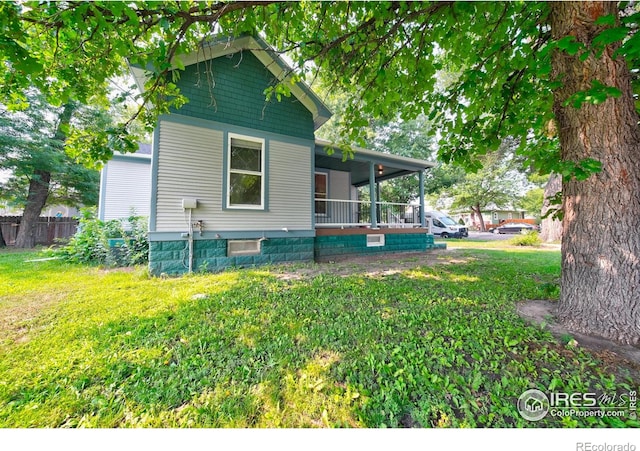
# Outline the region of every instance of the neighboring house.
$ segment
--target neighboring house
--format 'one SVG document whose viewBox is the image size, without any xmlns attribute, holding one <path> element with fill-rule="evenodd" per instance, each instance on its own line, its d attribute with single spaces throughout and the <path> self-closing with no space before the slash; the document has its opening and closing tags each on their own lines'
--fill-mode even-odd
<svg viewBox="0 0 640 451">
<path fill-rule="evenodd" d="M 139 150 L 132 154 L 122 154 L 116 153 L 110 161 L 105 164 L 101 172 L 99 205 L 98 210 L 99 219 L 105 221 L 130 217 L 132 212 L 139 216 L 149 216 L 151 199 L 151 144 L 139 144 Z"/>
<path fill-rule="evenodd" d="M 243 37 L 233 40 L 218 41 L 193 54 L 181 57 L 185 68 L 176 84 L 190 101 L 179 109 L 160 117 L 154 134 L 151 168 L 151 193 L 149 231 L 151 272 L 173 274 L 205 268 L 210 270 L 275 262 L 338 258 L 344 255 L 406 251 L 424 251 L 435 246 L 424 220 L 424 207 L 376 202 L 376 183 L 417 171 L 423 193 L 424 171 L 434 165 L 430 162 L 356 148 L 354 158 L 343 162 L 341 152 L 327 152 L 332 144 L 315 139 L 315 132 L 332 114 L 318 97 L 302 82 L 290 84 L 291 96 L 265 101 L 265 90 L 279 80 L 289 81 L 290 68 L 261 38 Z M 356 199 L 358 186 L 367 186 L 373 203 Z M 131 69 L 140 87 L 144 86 L 145 72 L 135 67 Z"/>
<path fill-rule="evenodd" d="M 516 208 L 511 206 L 499 207 L 494 204 L 490 204 L 482 209 L 482 216 L 486 228 L 490 229 L 499 225 L 504 221 L 521 220 L 527 219 L 527 223 L 532 218 L 527 215 L 525 210 Z M 451 217 L 457 221 L 461 219 L 468 225 L 479 227 L 479 220 L 471 215 L 470 210 L 458 210 L 451 212 Z"/>
<path fill-rule="evenodd" d="M 490 204 L 483 211 L 483 216 L 486 226 L 497 226 L 503 222 L 509 220 L 527 219 L 526 210 L 516 208 L 508 205 L 504 207 L 499 207 L 494 204 Z"/>
</svg>

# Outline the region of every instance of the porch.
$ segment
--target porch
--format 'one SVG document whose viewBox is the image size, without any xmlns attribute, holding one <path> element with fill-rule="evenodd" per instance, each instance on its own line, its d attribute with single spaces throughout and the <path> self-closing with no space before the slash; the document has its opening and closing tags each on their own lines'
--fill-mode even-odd
<svg viewBox="0 0 640 451">
<path fill-rule="evenodd" d="M 367 228 L 376 230 L 382 228 L 427 228 L 424 200 L 424 172 L 435 165 L 425 160 L 404 157 L 361 148 L 353 148 L 353 154 L 344 156 L 341 152 L 335 150 L 329 142 L 316 139 L 314 166 L 314 228 Z M 405 203 L 382 201 L 380 185 L 382 182 L 412 174 L 419 174 L 414 193 L 417 203 Z M 365 196 L 359 195 L 358 188 L 363 188 Z"/>
<path fill-rule="evenodd" d="M 314 200 L 313 204 L 315 237 L 314 244 L 314 258 L 318 261 L 334 260 L 356 255 L 424 251 L 438 247 L 435 243 L 425 216 L 424 193 L 424 172 L 435 165 L 427 161 L 393 155 L 360 148 L 354 149 L 354 154 L 345 158 L 338 152 L 328 152 L 329 143 L 317 140 L 315 156 Z M 418 173 L 414 197 L 416 201 L 410 203 L 382 201 L 380 185 L 383 181 Z"/>
</svg>

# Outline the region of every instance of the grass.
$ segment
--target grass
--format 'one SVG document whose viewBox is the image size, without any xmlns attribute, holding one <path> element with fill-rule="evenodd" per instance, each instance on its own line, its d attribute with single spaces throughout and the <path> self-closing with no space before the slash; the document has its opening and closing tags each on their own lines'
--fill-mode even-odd
<svg viewBox="0 0 640 451">
<path fill-rule="evenodd" d="M 0 253 L 0 404 L 0 427 L 486 427 L 639 426 L 628 418 L 546 418 L 534 424 L 521 418 L 516 409 L 517 397 L 529 387 L 547 391 L 624 393 L 639 384 L 637 367 L 604 361 L 582 349 L 556 342 L 546 330 L 526 324 L 515 312 L 516 301 L 556 298 L 560 264 L 558 251 L 519 249 L 464 249 L 379 263 L 298 264 L 165 279 L 149 278 L 143 267 L 128 271 L 111 271 L 53 261 L 27 262 L 34 254 Z"/>
</svg>

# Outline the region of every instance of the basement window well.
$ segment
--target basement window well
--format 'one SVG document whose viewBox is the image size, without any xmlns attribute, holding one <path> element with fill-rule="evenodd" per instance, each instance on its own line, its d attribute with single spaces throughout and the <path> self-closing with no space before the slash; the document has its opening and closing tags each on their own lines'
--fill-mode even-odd
<svg viewBox="0 0 640 451">
<path fill-rule="evenodd" d="M 227 256 L 230 257 L 234 256 L 255 255 L 259 255 L 261 252 L 261 248 L 260 246 L 261 240 L 258 239 L 254 240 L 232 240 L 228 241 Z"/>
</svg>

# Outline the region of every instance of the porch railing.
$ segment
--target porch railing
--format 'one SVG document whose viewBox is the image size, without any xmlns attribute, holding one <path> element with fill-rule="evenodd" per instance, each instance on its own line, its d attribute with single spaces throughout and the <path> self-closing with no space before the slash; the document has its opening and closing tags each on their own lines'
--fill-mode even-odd
<svg viewBox="0 0 640 451">
<path fill-rule="evenodd" d="M 321 199 L 315 198 L 315 218 L 317 227 L 360 227 L 371 226 L 371 202 L 364 200 L 349 200 Z M 408 228 L 420 226 L 419 206 L 402 203 L 376 202 L 377 225 L 388 227 Z"/>
</svg>

